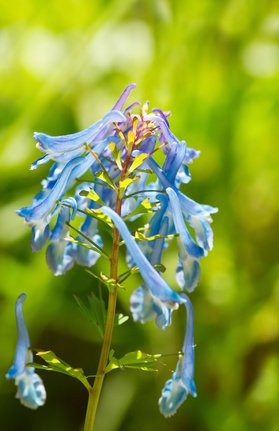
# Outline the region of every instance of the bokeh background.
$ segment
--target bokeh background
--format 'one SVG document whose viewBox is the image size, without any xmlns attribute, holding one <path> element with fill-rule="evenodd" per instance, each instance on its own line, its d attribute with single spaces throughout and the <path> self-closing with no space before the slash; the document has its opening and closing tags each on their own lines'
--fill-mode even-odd
<svg viewBox="0 0 279 431">
<path fill-rule="evenodd" d="M 95 281 L 79 267 L 62 277 L 54 277 L 47 268 L 43 251 L 33 255 L 29 247 L 30 231 L 15 214 L 16 208 L 28 205 L 46 171 L 43 167 L 33 172 L 28 171 L 31 162 L 40 156 L 31 137 L 34 130 L 56 135 L 75 132 L 92 123 L 110 109 L 125 86 L 132 81 L 138 84 L 130 100 L 150 101 L 151 105 L 172 111 L 171 126 L 176 135 L 202 153 L 191 167 L 193 181 L 183 189 L 192 199 L 219 207 L 220 211 L 214 216 L 215 248 L 202 263 L 201 283 L 191 297 L 195 309 L 196 369 L 197 399 L 189 398 L 174 417 L 166 420 L 159 413 L 157 403 L 161 390 L 177 360 L 170 357 L 159 373 L 143 373 L 129 370 L 111 372 L 106 381 L 96 427 L 96 431 L 159 431 L 275 431 L 278 418 L 278 313 L 279 291 L 278 264 L 278 135 L 276 131 L 279 106 L 278 89 L 279 50 L 279 10 L 273 0 L 201 0 L 197 1 L 161 0 L 16 0 L 12 3 L 2 1 L 0 19 L 0 200 L 0 257 L 1 265 L 0 288 L 0 422 L 2 431 L 81 431 L 86 405 L 86 393 L 79 383 L 63 375 L 41 372 L 48 391 L 47 405 L 33 412 L 21 406 L 14 397 L 15 386 L 3 378 L 12 361 L 16 340 L 14 316 L 14 300 L 20 292 L 27 292 L 25 313 L 34 347 L 51 350 L 75 366 L 82 366 L 87 373 L 95 372 L 100 347 L 98 335 L 77 309 L 73 295 L 84 297 L 96 286 Z M 152 322 L 144 326 L 130 321 L 115 331 L 114 348 L 118 356 L 138 348 L 151 353 L 174 353 L 182 347 L 185 315 L 175 315 L 173 326 L 163 333 Z M 175 288 L 175 250 L 174 246 L 167 254 L 167 280 Z M 127 283 L 127 291 L 120 294 L 119 309 L 128 314 L 129 293 L 139 281 L 135 278 Z"/>
</svg>

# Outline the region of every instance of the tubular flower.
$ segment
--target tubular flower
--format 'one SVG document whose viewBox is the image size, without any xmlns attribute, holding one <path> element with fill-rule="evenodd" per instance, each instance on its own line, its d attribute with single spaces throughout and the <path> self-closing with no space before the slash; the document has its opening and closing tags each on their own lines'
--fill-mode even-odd
<svg viewBox="0 0 279 431">
<path fill-rule="evenodd" d="M 52 136 L 42 133 L 34 132 L 34 138 L 37 142 L 37 148 L 47 154 L 43 158 L 39 159 L 41 161 L 32 165 L 32 169 L 36 168 L 41 164 L 46 163 L 50 160 L 59 161 L 64 161 L 65 162 L 83 153 L 84 151 L 84 143 L 91 145 L 94 149 L 97 145 L 96 138 L 109 127 L 108 126 L 114 123 L 122 122 L 126 120 L 125 116 L 120 111 L 112 110 L 103 117 L 102 119 L 80 132 L 73 134 L 58 136 Z"/>
<path fill-rule="evenodd" d="M 134 320 L 144 323 L 154 317 L 158 326 L 164 329 L 171 324 L 171 315 L 173 309 L 169 307 L 161 301 L 160 301 L 149 291 L 147 283 L 136 289 L 132 294 L 130 300 L 130 307 Z M 164 238 L 159 238 L 154 240 L 152 245 L 147 248 L 146 256 L 152 265 L 160 264 L 165 243 Z M 156 221 L 153 220 L 153 232 L 156 225 L 157 224 L 160 230 L 153 235 L 158 234 L 163 237 L 168 233 L 168 219 L 166 216 L 162 221 L 158 216 Z M 160 215 L 159 210 L 156 215 L 156 216 Z"/>
<path fill-rule="evenodd" d="M 164 280 L 152 266 L 144 255 L 140 248 L 136 243 L 133 238 L 126 225 L 118 214 L 110 208 L 106 207 L 101 207 L 101 211 L 106 215 L 111 218 L 113 222 L 119 231 L 133 260 L 137 265 L 151 295 L 155 298 L 167 304 L 172 308 L 177 308 L 178 304 L 186 302 L 183 298 L 170 288 Z"/>
<path fill-rule="evenodd" d="M 26 366 L 26 364 L 33 361 L 33 356 L 30 350 L 30 342 L 27 328 L 25 324 L 23 310 L 23 303 L 26 298 L 26 294 L 21 294 L 17 299 L 15 308 L 16 320 L 18 335 L 18 339 L 14 361 L 5 377 L 8 379 L 14 379 L 17 387 L 17 392 L 16 396 L 24 406 L 32 409 L 36 409 L 40 406 L 44 405 L 46 400 L 46 393 L 44 385 L 41 379 L 33 367 Z"/>
<path fill-rule="evenodd" d="M 191 292 L 196 286 L 199 280 L 200 270 L 199 259 L 204 256 L 205 253 L 203 249 L 194 242 L 185 224 L 182 211 L 179 202 L 179 198 L 173 189 L 167 187 L 166 191 L 169 198 L 175 231 L 179 234 L 178 240 L 179 250 L 179 264 L 177 270 L 177 280 L 179 285 L 182 289 L 185 288 Z"/>
<path fill-rule="evenodd" d="M 160 412 L 166 417 L 172 416 L 186 399 L 188 394 L 192 394 L 193 398 L 197 396 L 195 383 L 194 380 L 194 347 L 193 324 L 194 315 L 193 314 L 193 308 L 189 298 L 185 295 L 183 295 L 186 300 L 185 305 L 187 312 L 186 333 L 182 350 L 182 355 L 179 357 L 177 365 L 171 379 L 167 381 L 162 391 L 162 395 L 159 400 Z"/>
</svg>

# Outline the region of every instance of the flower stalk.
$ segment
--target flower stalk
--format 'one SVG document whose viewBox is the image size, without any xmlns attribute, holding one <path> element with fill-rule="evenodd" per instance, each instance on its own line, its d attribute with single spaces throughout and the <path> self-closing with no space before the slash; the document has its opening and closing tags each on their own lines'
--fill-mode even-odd
<svg viewBox="0 0 279 431">
<path fill-rule="evenodd" d="M 109 291 L 107 313 L 105 329 L 102 347 L 96 376 L 93 385 L 89 391 L 88 401 L 85 420 L 84 431 L 93 431 L 97 409 L 104 380 L 111 346 L 115 318 L 117 299 L 117 287 L 113 286 Z M 115 226 L 113 230 L 112 251 L 110 261 L 110 276 L 117 284 L 118 280 L 118 263 L 119 257 L 120 235 L 118 230 Z M 129 151 L 123 165 L 120 177 L 120 182 L 126 178 L 131 159 L 131 151 Z M 115 207 L 115 212 L 121 217 L 121 211 L 122 199 L 119 187 L 117 190 L 117 195 Z"/>
</svg>

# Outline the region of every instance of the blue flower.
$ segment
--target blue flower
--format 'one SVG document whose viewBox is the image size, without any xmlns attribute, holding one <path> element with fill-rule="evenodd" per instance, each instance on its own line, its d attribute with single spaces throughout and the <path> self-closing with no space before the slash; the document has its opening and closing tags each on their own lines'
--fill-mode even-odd
<svg viewBox="0 0 279 431">
<path fill-rule="evenodd" d="M 32 226 L 32 236 L 31 245 L 33 251 L 39 251 L 45 244 L 50 234 L 49 225 L 53 212 L 58 200 L 62 198 L 66 191 L 72 186 L 76 179 L 82 176 L 89 168 L 97 170 L 99 165 L 90 152 L 88 152 L 85 157 L 77 157 L 69 161 L 57 175 L 55 180 L 48 180 L 45 184 L 45 189 L 37 195 L 33 201 L 31 206 L 22 208 L 16 211 L 19 216 L 24 217 L 26 222 Z M 99 142 L 96 148 L 96 152 L 101 152 L 107 147 L 108 142 L 119 139 L 111 137 Z"/>
<path fill-rule="evenodd" d="M 196 234 L 196 238 L 198 243 L 205 251 L 210 250 L 213 246 L 213 234 L 210 225 L 212 221 L 210 214 L 215 213 L 219 210 L 208 205 L 202 205 L 196 202 L 185 195 L 177 189 L 173 183 L 169 180 L 167 176 L 151 156 L 146 161 L 147 165 L 152 169 L 165 189 L 169 188 L 173 189 L 176 193 L 179 199 L 180 205 L 184 214 L 185 218 L 194 229 Z"/>
<path fill-rule="evenodd" d="M 143 323 L 153 318 L 155 318 L 157 325 L 163 329 L 164 329 L 171 324 L 171 315 L 173 310 L 166 304 L 151 294 L 146 283 L 144 285 L 139 287 L 133 292 L 130 298 L 130 307 L 134 320 Z M 145 254 L 152 265 L 160 264 L 165 241 L 163 238 L 159 238 L 153 241 L 153 246 L 148 245 L 149 252 Z M 162 236 L 166 235 L 168 231 L 168 218 L 164 217 L 159 230 L 158 234 Z M 159 224 L 159 220 L 157 220 L 157 224 Z"/>
<path fill-rule="evenodd" d="M 148 289 L 152 296 L 160 300 L 171 308 L 175 309 L 180 304 L 185 302 L 185 299 L 181 297 L 178 293 L 171 289 L 162 277 L 158 273 L 149 262 L 133 238 L 125 223 L 117 213 L 110 208 L 106 207 L 101 207 L 100 210 L 106 215 L 111 218 L 113 222 L 119 231 L 133 260 L 138 267 Z"/>
<path fill-rule="evenodd" d="M 169 197 L 171 210 L 176 233 L 179 234 L 178 240 L 179 250 L 179 263 L 177 271 L 177 280 L 179 285 L 182 289 L 185 288 L 191 293 L 198 283 L 200 271 L 199 259 L 204 256 L 205 253 L 203 249 L 194 242 L 185 224 L 178 196 L 172 188 L 167 188 L 166 191 Z"/>
<path fill-rule="evenodd" d="M 36 245 L 40 241 L 36 240 L 36 235 L 41 238 L 50 220 L 50 215 L 57 202 L 65 192 L 67 185 L 72 178 L 71 176 L 74 169 L 81 165 L 84 161 L 84 157 L 79 157 L 70 161 L 63 169 L 52 188 L 46 191 L 41 195 L 41 199 L 34 199 L 32 205 L 29 207 L 25 207 L 16 211 L 18 215 L 25 218 L 26 222 L 33 226 L 33 240 Z M 41 240 L 39 246 L 34 250 L 38 250 L 43 245 Z"/>
<path fill-rule="evenodd" d="M 46 393 L 44 385 L 40 377 L 35 372 L 34 367 L 27 367 L 26 364 L 33 361 L 33 356 L 30 350 L 30 343 L 28 331 L 24 321 L 23 304 L 26 298 L 26 294 L 21 294 L 17 299 L 15 308 L 17 329 L 18 333 L 18 339 L 14 361 L 5 377 L 8 379 L 14 379 L 17 387 L 17 391 L 16 398 L 19 398 L 20 402 L 25 406 L 32 409 L 36 409 L 40 406 L 44 405 L 46 400 Z"/>
<path fill-rule="evenodd" d="M 42 133 L 34 132 L 34 138 L 37 142 L 37 148 L 47 153 L 45 157 L 40 159 L 32 165 L 33 170 L 39 165 L 46 162 L 51 159 L 59 162 L 68 160 L 80 155 L 84 152 L 84 144 L 86 143 L 95 147 L 99 141 L 94 142 L 98 137 L 100 140 L 100 133 L 106 132 L 109 125 L 114 123 L 125 122 L 126 118 L 119 110 L 112 110 L 105 115 L 102 119 L 80 132 L 72 134 L 59 136 L 52 136 Z"/>
<path fill-rule="evenodd" d="M 171 379 L 167 381 L 162 391 L 162 395 L 159 401 L 160 412 L 166 417 L 174 415 L 179 407 L 186 400 L 188 393 L 195 397 L 197 396 L 196 388 L 194 380 L 194 347 L 193 324 L 193 320 L 194 318 L 192 305 L 188 297 L 184 295 L 186 301 L 185 305 L 187 312 L 186 333 L 182 350 L 183 354 L 179 357 L 177 365 Z"/>
<path fill-rule="evenodd" d="M 160 115 L 149 114 L 144 116 L 144 121 L 149 121 L 155 124 L 159 128 L 160 132 L 159 138 L 161 143 L 166 143 L 167 145 L 164 149 L 166 157 L 162 170 L 167 173 L 168 180 L 172 182 L 176 181 L 179 185 L 182 182 L 188 183 L 191 178 L 189 174 L 187 164 L 191 163 L 193 159 L 199 156 L 199 151 L 187 147 L 186 142 L 184 141 L 180 141 L 170 130 L 168 121 L 164 112 L 157 108 L 156 108 L 151 111 L 156 112 Z M 176 176 L 180 177 L 178 181 Z"/>
<path fill-rule="evenodd" d="M 69 198 L 62 201 L 59 214 L 57 218 L 56 224 L 50 235 L 50 243 L 47 249 L 46 254 L 46 259 L 49 267 L 55 275 L 60 275 L 64 273 L 68 270 L 72 268 L 74 264 L 75 252 L 74 246 L 71 242 L 67 242 L 65 238 L 69 235 L 69 226 L 65 223 L 69 223 L 71 218 L 74 218 L 75 214 L 77 210 L 77 206 L 76 202 L 74 198 Z"/>
</svg>

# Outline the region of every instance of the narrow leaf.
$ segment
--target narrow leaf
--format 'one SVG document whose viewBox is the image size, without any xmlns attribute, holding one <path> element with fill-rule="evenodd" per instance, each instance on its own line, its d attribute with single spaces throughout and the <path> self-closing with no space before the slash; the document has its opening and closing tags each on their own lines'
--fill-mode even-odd
<svg viewBox="0 0 279 431">
<path fill-rule="evenodd" d="M 140 214 L 145 214 L 154 212 L 153 207 L 157 205 L 154 203 L 148 202 L 150 201 L 146 198 L 135 208 L 136 209 L 124 217 L 124 219 L 128 219 L 133 216 Z"/>
<path fill-rule="evenodd" d="M 140 178 L 137 176 L 132 177 L 134 178 L 130 178 L 128 177 L 121 181 L 119 181 L 120 196 L 121 195 L 122 197 L 127 187 L 132 183 L 138 180 Z"/>
<path fill-rule="evenodd" d="M 134 236 L 136 240 L 141 241 L 152 241 L 158 239 L 172 239 L 175 237 L 179 236 L 179 234 L 175 234 L 165 235 L 165 236 L 157 234 L 152 236 L 146 236 L 143 232 L 137 231 L 136 231 Z"/>
<path fill-rule="evenodd" d="M 145 159 L 149 157 L 149 154 L 143 153 L 139 154 L 141 155 L 136 156 L 134 160 L 129 168 L 128 172 L 130 173 L 134 171 L 136 169 L 142 164 Z"/>
<path fill-rule="evenodd" d="M 118 359 L 114 357 L 114 352 L 110 355 L 110 359 L 109 363 L 106 368 L 107 373 L 115 369 L 120 368 L 129 368 L 138 369 L 144 371 L 158 371 L 154 368 L 158 361 L 162 356 L 161 354 L 151 355 L 138 350 L 139 351 L 132 352 L 125 354 L 122 358 Z"/>
<path fill-rule="evenodd" d="M 40 364 L 32 364 L 33 367 L 38 368 L 49 370 L 61 373 L 77 379 L 88 389 L 90 389 L 90 385 L 85 376 L 84 371 L 80 368 L 74 368 L 70 365 L 58 357 L 57 357 L 55 353 L 51 351 L 40 351 L 35 354 L 39 357 L 48 365 L 45 367 Z"/>
<path fill-rule="evenodd" d="M 116 190 L 116 189 L 115 185 L 110 177 L 107 173 L 106 171 L 99 171 L 95 173 L 96 177 L 105 182 L 107 186 L 108 187 L 112 189 Z"/>
<path fill-rule="evenodd" d="M 84 303 L 79 297 L 74 295 L 74 297 L 78 305 L 80 310 L 84 317 L 96 327 L 102 339 L 103 338 L 105 325 L 106 315 L 106 309 L 105 304 L 102 298 L 99 298 L 92 292 L 90 296 L 87 297 L 87 304 Z"/>
<path fill-rule="evenodd" d="M 99 177 L 97 172 L 96 175 L 96 176 L 102 180 L 107 183 L 108 187 L 110 187 L 116 190 L 117 190 L 115 185 L 113 181 L 107 171 L 105 167 L 95 152 L 91 149 L 89 145 L 86 145 L 86 149 L 91 153 L 100 166 L 102 170 L 103 171 L 99 172 Z"/>
<path fill-rule="evenodd" d="M 86 214 L 87 214 L 96 219 L 104 223 L 110 227 L 111 229 L 113 226 L 113 225 L 110 218 L 104 214 L 99 210 L 98 209 L 94 209 L 86 208 Z"/>
<path fill-rule="evenodd" d="M 116 144 L 112 142 L 112 143 L 109 144 L 109 146 L 111 150 L 113 156 L 119 170 L 121 171 L 122 169 L 121 157 L 121 153 L 116 146 Z"/>
<path fill-rule="evenodd" d="M 94 189 L 90 189 L 90 191 L 88 191 L 84 190 L 79 193 L 82 196 L 86 196 L 87 198 L 92 200 L 102 206 L 105 205 L 105 204 L 98 194 L 96 192 Z"/>
<path fill-rule="evenodd" d="M 137 130 L 139 122 L 139 118 L 136 116 L 132 118 L 134 119 L 132 121 L 133 125 L 133 133 L 135 137 L 137 134 Z"/>
<path fill-rule="evenodd" d="M 131 146 L 134 144 L 135 140 L 135 136 L 133 132 L 132 131 L 128 131 L 128 145 Z"/>
</svg>

